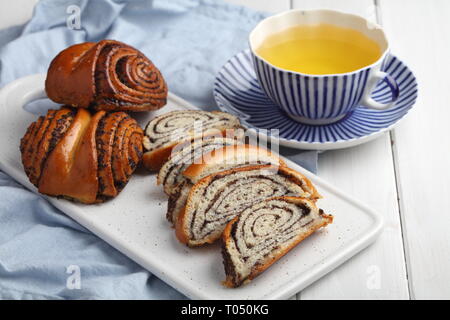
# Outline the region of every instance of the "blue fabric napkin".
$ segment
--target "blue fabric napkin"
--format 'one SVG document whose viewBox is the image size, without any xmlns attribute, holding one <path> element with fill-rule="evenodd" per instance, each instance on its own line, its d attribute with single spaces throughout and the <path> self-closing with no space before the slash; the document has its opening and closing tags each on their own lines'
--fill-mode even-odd
<svg viewBox="0 0 450 320">
<path fill-rule="evenodd" d="M 117 0 L 42 0 L 37 4 L 32 19 L 28 24 L 0 31 L 0 87 L 17 78 L 34 73 L 45 73 L 52 58 L 61 50 L 72 44 L 87 41 L 96 41 L 105 38 L 123 41 L 141 50 L 159 67 L 166 79 L 171 91 L 196 105 L 209 109 L 215 108 L 212 96 L 212 87 L 215 75 L 223 64 L 234 54 L 247 47 L 247 34 L 266 14 L 220 1 L 204 0 L 185 0 L 155 1 L 137 0 L 133 1 Z M 181 299 L 185 297 L 53 207 L 44 199 L 24 189 L 5 174 L 0 172 L 0 299 Z M 311 171 L 316 171 L 317 153 L 280 149 L 284 154 Z M 80 28 L 76 29 L 78 20 Z"/>
</svg>

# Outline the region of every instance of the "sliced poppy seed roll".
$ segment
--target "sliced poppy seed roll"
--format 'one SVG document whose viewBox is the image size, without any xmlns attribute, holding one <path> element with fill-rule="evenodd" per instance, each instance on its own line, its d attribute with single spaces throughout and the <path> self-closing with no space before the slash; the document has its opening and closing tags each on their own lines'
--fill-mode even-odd
<svg viewBox="0 0 450 320">
<path fill-rule="evenodd" d="M 176 221 L 178 215 L 185 205 L 190 190 L 194 184 L 203 178 L 212 174 L 231 169 L 254 165 L 271 164 L 277 166 L 285 166 L 285 163 L 277 156 L 266 149 L 251 145 L 235 144 L 237 145 L 227 146 L 219 149 L 215 149 L 208 153 L 204 153 L 201 159 L 196 159 L 183 173 L 184 178 L 177 188 L 169 196 L 168 204 L 167 219 L 171 222 Z"/>
<path fill-rule="evenodd" d="M 226 276 L 224 284 L 229 287 L 237 287 L 252 280 L 306 238 L 318 229 L 332 223 L 334 217 L 326 214 L 312 202 L 303 198 L 291 197 L 282 197 L 267 200 L 257 203 L 245 209 L 236 216 L 226 227 L 223 234 L 222 251 Z"/>
<path fill-rule="evenodd" d="M 221 149 L 226 146 L 231 146 L 240 143 L 234 139 L 219 137 L 201 137 L 203 138 L 194 139 L 180 148 L 176 152 L 172 152 L 172 156 L 170 158 L 162 167 L 159 172 L 157 179 L 157 183 L 163 185 L 165 193 L 169 195 L 173 194 L 178 190 L 180 185 L 184 183 L 187 179 L 183 176 L 183 172 L 191 165 L 195 163 L 203 163 L 203 154 L 207 154 L 213 150 L 217 149 Z"/>
<path fill-rule="evenodd" d="M 245 208 L 269 198 L 290 195 L 316 200 L 320 196 L 309 180 L 301 174 L 284 166 L 259 165 L 228 170 L 206 177 L 195 184 L 190 190 L 185 207 L 180 213 L 175 224 L 178 239 L 189 246 L 197 246 L 207 243 L 212 243 L 220 237 L 227 223 Z"/>
<path fill-rule="evenodd" d="M 222 136 L 228 130 L 237 129 L 241 128 L 240 123 L 238 118 L 230 114 L 216 111 L 211 112 L 196 110 L 182 110 L 180 111 L 174 111 L 163 114 L 151 120 L 147 125 L 145 130 L 144 145 L 145 151 L 143 161 L 146 168 L 152 171 L 159 170 L 165 162 L 170 156 L 172 149 L 181 142 L 188 141 L 193 138 L 210 135 Z"/>
</svg>

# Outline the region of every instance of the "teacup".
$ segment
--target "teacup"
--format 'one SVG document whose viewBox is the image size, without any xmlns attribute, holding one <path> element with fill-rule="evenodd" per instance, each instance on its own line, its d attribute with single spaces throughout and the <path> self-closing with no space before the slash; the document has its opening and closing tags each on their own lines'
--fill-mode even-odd
<svg viewBox="0 0 450 320">
<path fill-rule="evenodd" d="M 249 35 L 249 42 L 257 77 L 262 88 L 268 97 L 292 118 L 299 122 L 312 125 L 319 125 L 332 123 L 340 120 L 359 106 L 380 110 L 388 109 L 394 105 L 399 93 L 399 89 L 395 80 L 388 74 L 380 70 L 383 63 L 389 52 L 389 45 L 385 34 L 380 26 L 358 16 L 331 10 L 291 10 L 262 20 Z M 314 25 L 322 23 L 329 24 L 358 31 L 378 44 L 381 51 L 379 59 L 372 64 L 347 73 L 314 75 L 296 72 L 279 68 L 264 59 L 257 53 L 257 49 L 267 37 L 292 27 L 304 25 Z M 384 104 L 376 101 L 370 96 L 378 81 L 385 81 L 391 91 L 392 101 Z"/>
</svg>

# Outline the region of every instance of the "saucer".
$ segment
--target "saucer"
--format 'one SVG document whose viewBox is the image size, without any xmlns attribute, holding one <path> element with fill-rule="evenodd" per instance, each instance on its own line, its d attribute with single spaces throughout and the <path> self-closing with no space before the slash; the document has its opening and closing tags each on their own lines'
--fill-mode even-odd
<svg viewBox="0 0 450 320">
<path fill-rule="evenodd" d="M 388 56 L 382 67 L 382 71 L 388 72 L 396 81 L 399 86 L 400 94 L 394 107 L 387 110 L 374 110 L 360 106 L 335 123 L 323 125 L 310 125 L 299 123 L 291 118 L 266 96 L 259 84 L 255 74 L 250 52 L 249 50 L 244 50 L 233 57 L 223 66 L 216 78 L 213 94 L 218 107 L 223 111 L 237 115 L 245 127 L 258 136 L 267 139 L 267 130 L 276 129 L 272 133 L 273 138 L 279 139 L 280 145 L 301 149 L 320 150 L 340 149 L 353 146 L 367 142 L 378 137 L 385 132 L 395 127 L 405 116 L 415 103 L 417 96 L 417 83 L 414 74 L 400 59 L 393 55 Z M 391 102 L 391 92 L 386 82 L 379 82 L 372 94 L 372 98 L 381 103 Z"/>
</svg>

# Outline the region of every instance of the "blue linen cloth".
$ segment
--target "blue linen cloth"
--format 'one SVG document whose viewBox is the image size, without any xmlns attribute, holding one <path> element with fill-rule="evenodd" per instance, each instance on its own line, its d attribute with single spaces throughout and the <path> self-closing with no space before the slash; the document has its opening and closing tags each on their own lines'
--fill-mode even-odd
<svg viewBox="0 0 450 320">
<path fill-rule="evenodd" d="M 17 78 L 34 73 L 45 73 L 52 58 L 61 50 L 72 44 L 87 41 L 96 41 L 105 38 L 123 41 L 141 50 L 158 66 L 164 75 L 171 91 L 198 106 L 213 108 L 212 87 L 215 75 L 223 64 L 234 54 L 247 47 L 247 34 L 266 14 L 220 1 L 204 0 L 130 1 L 120 0 L 42 0 L 36 6 L 31 21 L 24 26 L 19 26 L 0 31 L 0 87 Z M 56 209 L 44 199 L 24 189 L 5 174 L 0 172 L 0 299 L 181 299 L 185 297 Z M 316 172 L 317 153 L 280 149 L 284 154 L 311 171 Z M 79 267 L 80 288 L 66 284 L 71 280 L 72 265 Z M 80 29 L 69 28 L 68 24 L 75 22 L 73 14 L 80 10 Z"/>
</svg>

